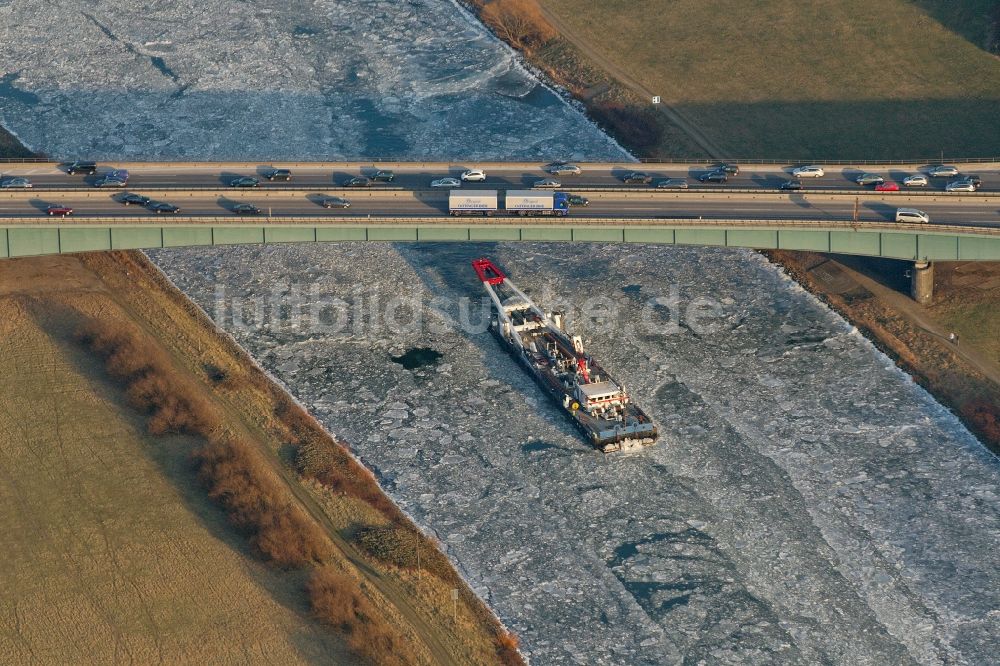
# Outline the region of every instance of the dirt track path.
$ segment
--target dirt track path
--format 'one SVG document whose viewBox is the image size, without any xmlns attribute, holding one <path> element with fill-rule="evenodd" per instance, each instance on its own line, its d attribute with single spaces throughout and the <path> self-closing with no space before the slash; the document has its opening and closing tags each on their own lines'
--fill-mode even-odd
<svg viewBox="0 0 1000 666">
<path fill-rule="evenodd" d="M 656 95 L 663 96 L 663 91 L 654 92 L 633 77 L 624 69 L 603 55 L 597 47 L 584 37 L 576 32 L 543 4 L 539 3 L 542 14 L 546 19 L 560 34 L 564 38 L 575 46 L 590 60 L 599 67 L 605 70 L 609 75 L 641 97 L 650 100 Z M 726 154 L 722 147 L 716 144 L 703 133 L 698 126 L 671 105 L 662 102 L 654 107 L 665 115 L 669 121 L 678 127 L 713 159 L 723 159 Z"/>
</svg>

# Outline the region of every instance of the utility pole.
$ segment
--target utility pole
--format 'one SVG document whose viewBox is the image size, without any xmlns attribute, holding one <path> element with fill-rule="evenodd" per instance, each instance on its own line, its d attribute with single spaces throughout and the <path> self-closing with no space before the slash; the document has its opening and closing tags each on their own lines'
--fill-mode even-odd
<svg viewBox="0 0 1000 666">
<path fill-rule="evenodd" d="M 859 221 L 859 197 L 856 197 L 854 203 L 853 220 L 855 224 Z"/>
<path fill-rule="evenodd" d="M 453 588 L 451 594 L 453 602 L 453 624 L 457 618 L 457 602 L 459 594 L 458 588 Z"/>
</svg>

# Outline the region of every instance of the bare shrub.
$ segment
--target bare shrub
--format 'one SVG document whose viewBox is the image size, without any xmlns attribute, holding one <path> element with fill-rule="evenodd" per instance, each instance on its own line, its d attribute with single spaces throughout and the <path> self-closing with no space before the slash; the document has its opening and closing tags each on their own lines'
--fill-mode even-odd
<svg viewBox="0 0 1000 666">
<path fill-rule="evenodd" d="M 963 405 L 960 412 L 966 422 L 986 440 L 988 445 L 995 450 L 1000 449 L 1000 406 L 983 399 L 977 399 Z"/>
<path fill-rule="evenodd" d="M 239 528 L 249 533 L 251 544 L 266 561 L 281 567 L 302 567 L 322 560 L 330 554 L 330 543 L 322 531 L 302 509 L 289 501 L 286 490 L 273 476 L 249 444 L 237 440 L 218 438 L 209 442 L 193 454 L 199 468 L 199 476 L 208 489 L 209 497 L 225 508 L 230 521 Z"/>
<path fill-rule="evenodd" d="M 555 37 L 557 33 L 545 18 L 535 0 L 492 0 L 481 5 L 480 18 L 498 37 L 518 49 L 529 51 L 542 45 Z"/>
<path fill-rule="evenodd" d="M 518 651 L 519 647 L 519 640 L 516 635 L 508 631 L 503 630 L 497 635 L 495 640 L 498 658 L 503 666 L 519 666 L 525 663 Z"/>
<path fill-rule="evenodd" d="M 208 402 L 200 396 L 195 388 L 181 378 L 162 349 L 146 339 L 138 329 L 125 323 L 102 320 L 90 320 L 77 332 L 77 338 L 84 346 L 104 360 L 105 368 L 110 376 L 124 385 L 126 396 L 130 405 L 148 415 L 147 430 L 155 435 L 174 433 L 208 436 L 218 425 L 218 418 Z"/>
<path fill-rule="evenodd" d="M 402 637 L 387 624 L 365 596 L 354 579 L 328 566 L 315 569 L 306 586 L 313 613 L 318 620 L 335 628 L 345 637 L 348 648 L 357 655 L 374 664 L 389 666 L 405 666 L 416 661 Z"/>
</svg>

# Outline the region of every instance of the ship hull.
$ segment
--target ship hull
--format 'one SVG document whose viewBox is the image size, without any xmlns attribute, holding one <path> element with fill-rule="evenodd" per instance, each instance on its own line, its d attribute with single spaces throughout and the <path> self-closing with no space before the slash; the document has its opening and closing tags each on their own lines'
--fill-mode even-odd
<svg viewBox="0 0 1000 666">
<path fill-rule="evenodd" d="M 656 427 L 642 411 L 635 406 L 630 407 L 632 415 L 640 422 L 626 425 L 594 417 L 579 409 L 574 409 L 568 406 L 574 403 L 573 397 L 556 376 L 531 356 L 531 352 L 518 347 L 502 335 L 495 321 L 490 328 L 500 345 L 524 367 L 540 387 L 594 447 L 603 452 L 631 451 L 640 449 L 655 443 L 658 436 Z"/>
</svg>

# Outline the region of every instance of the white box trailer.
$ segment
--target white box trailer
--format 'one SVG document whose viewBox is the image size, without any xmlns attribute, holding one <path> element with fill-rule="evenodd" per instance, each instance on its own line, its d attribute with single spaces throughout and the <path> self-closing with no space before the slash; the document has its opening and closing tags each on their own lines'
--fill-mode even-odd
<svg viewBox="0 0 1000 666">
<path fill-rule="evenodd" d="M 493 215 L 498 209 L 498 192 L 494 190 L 450 190 L 449 195 L 449 212 L 453 215 L 472 214 Z"/>
<path fill-rule="evenodd" d="M 562 192 L 541 192 L 533 190 L 507 190 L 505 198 L 505 210 L 522 215 L 567 215 L 569 206 L 567 193 Z"/>
</svg>

